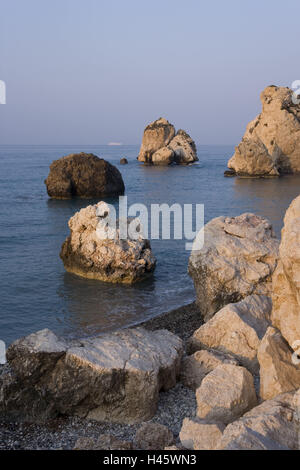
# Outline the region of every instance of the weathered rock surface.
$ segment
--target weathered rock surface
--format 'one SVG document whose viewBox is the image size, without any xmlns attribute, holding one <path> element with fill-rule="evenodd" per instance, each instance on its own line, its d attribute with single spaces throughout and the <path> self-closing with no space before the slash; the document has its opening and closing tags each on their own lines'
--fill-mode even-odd
<svg viewBox="0 0 300 470">
<path fill-rule="evenodd" d="M 230 450 L 300 450 L 299 434 L 300 424 L 300 393 L 297 391 L 280 395 L 273 399 L 264 402 L 247 413 L 242 418 L 227 426 L 219 443 L 217 449 Z"/>
<path fill-rule="evenodd" d="M 224 364 L 228 364 L 239 365 L 238 361 L 235 360 L 233 356 L 227 355 L 215 350 L 197 350 L 195 353 L 189 356 L 185 356 L 182 361 L 181 371 L 180 375 L 180 379 L 183 384 L 193 390 L 195 390 L 200 386 L 203 379 L 208 374 L 213 370 L 220 365 Z"/>
<path fill-rule="evenodd" d="M 97 198 L 107 196 L 116 196 L 124 194 L 125 188 L 121 174 L 117 168 L 108 162 L 92 154 L 81 153 L 77 154 L 71 154 L 54 161 L 50 166 L 50 172 L 45 182 L 48 194 L 51 198 L 68 199 L 73 197 L 90 198 Z"/>
<path fill-rule="evenodd" d="M 300 173 L 300 105 L 293 103 L 292 96 L 293 92 L 289 88 L 269 86 L 261 93 L 262 111 L 253 121 L 248 124 L 245 134 L 240 145 L 236 147 L 235 153 L 228 163 L 228 167 L 232 169 L 239 175 L 262 176 L 273 176 L 285 173 Z"/>
<path fill-rule="evenodd" d="M 286 213 L 284 220 L 284 226 L 282 230 L 282 237 L 279 250 L 280 258 L 277 267 L 273 276 L 273 293 L 272 297 L 273 301 L 272 320 L 273 325 L 277 327 L 293 349 L 299 349 L 300 345 L 300 196 L 298 196 L 291 204 Z"/>
<path fill-rule="evenodd" d="M 271 279 L 278 260 L 278 250 L 279 242 L 275 237 L 271 224 L 265 218 L 247 213 L 236 217 L 219 217 L 206 224 L 204 228 L 204 246 L 200 249 L 193 250 L 189 260 L 189 273 L 193 279 L 196 292 L 196 301 L 206 321 L 210 319 L 215 313 L 227 304 L 238 301 L 252 294 L 270 295 L 272 286 Z"/>
<path fill-rule="evenodd" d="M 16 341 L 7 350 L 8 365 L 0 376 L 0 412 L 5 415 L 22 416 L 27 419 L 42 420 L 59 414 L 80 416 L 101 421 L 132 423 L 144 421 L 150 419 L 156 411 L 159 391 L 171 389 L 176 383 L 183 351 L 182 340 L 166 330 L 148 331 L 141 328 L 117 331 L 116 332 L 93 338 L 67 342 L 58 338 L 50 330 L 43 330 Z"/>
<path fill-rule="evenodd" d="M 182 445 L 186 448 L 192 450 L 214 450 L 217 446 L 222 436 L 222 434 L 225 428 L 225 425 L 221 423 L 211 423 L 195 418 L 196 419 L 185 418 L 183 422 L 182 427 L 180 433 L 180 440 Z"/>
<path fill-rule="evenodd" d="M 224 307 L 211 319 L 194 332 L 188 343 L 188 348 L 191 353 L 200 349 L 208 349 L 212 348 L 224 353 L 231 354 L 239 363 L 247 368 L 253 373 L 258 373 L 259 367 L 257 356 L 257 352 L 261 341 L 270 325 L 270 319 L 272 307 L 271 298 L 263 295 L 252 295 L 235 304 L 230 304 Z M 199 351 L 200 354 L 205 351 Z"/>
<path fill-rule="evenodd" d="M 135 447 L 142 450 L 162 450 L 166 447 L 172 445 L 174 442 L 174 437 L 171 431 L 165 426 L 157 423 L 148 422 L 142 424 L 138 430 L 135 437 Z"/>
<path fill-rule="evenodd" d="M 263 400 L 268 400 L 282 393 L 291 391 L 300 388 L 300 365 L 293 364 L 292 357 L 293 352 L 280 333 L 280 332 L 272 327 L 269 327 L 262 341 L 258 350 L 258 358 L 260 366 L 260 395 Z"/>
<path fill-rule="evenodd" d="M 132 443 L 128 441 L 118 440 L 115 436 L 106 434 L 108 435 L 102 434 L 97 440 L 87 437 L 82 437 L 78 438 L 74 446 L 74 450 L 132 450 Z"/>
<path fill-rule="evenodd" d="M 154 271 L 156 263 L 149 241 L 143 237 L 141 225 L 138 219 L 127 220 L 124 227 L 129 230 L 127 239 L 121 239 L 120 234 L 120 227 L 115 223 L 111 223 L 109 206 L 102 201 L 95 205 L 91 205 L 77 212 L 69 221 L 70 234 L 63 244 L 60 255 L 66 270 L 81 276 L 108 282 L 121 283 L 133 283 L 143 279 Z M 130 227 L 131 223 L 138 228 L 137 239 L 130 236 Z"/>
<path fill-rule="evenodd" d="M 196 390 L 197 406 L 197 416 L 208 421 L 219 422 L 227 424 L 237 419 L 252 408 L 257 405 L 257 399 L 255 391 L 253 378 L 249 371 L 243 367 L 228 364 L 224 364 L 219 366 L 206 376 L 203 380 L 200 387 Z"/>
<path fill-rule="evenodd" d="M 164 118 L 160 118 L 152 123 L 145 128 L 142 143 L 139 154 L 138 160 L 147 164 L 160 165 L 169 165 L 173 163 L 180 164 L 187 164 L 192 163 L 198 160 L 196 146 L 194 142 L 186 132 L 180 129 L 175 136 L 175 127 Z"/>
</svg>

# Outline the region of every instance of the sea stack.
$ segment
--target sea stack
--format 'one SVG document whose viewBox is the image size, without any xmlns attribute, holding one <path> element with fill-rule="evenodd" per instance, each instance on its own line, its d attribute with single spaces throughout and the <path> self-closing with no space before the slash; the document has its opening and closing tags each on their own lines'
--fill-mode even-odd
<svg viewBox="0 0 300 470">
<path fill-rule="evenodd" d="M 189 135 L 181 129 L 176 133 L 174 126 L 165 119 L 160 117 L 159 119 L 151 123 L 145 128 L 138 158 L 139 161 L 150 165 L 160 165 L 164 166 L 172 164 L 190 164 L 198 160 L 196 147 L 195 143 Z"/>
<path fill-rule="evenodd" d="M 300 173 L 300 106 L 294 98 L 293 91 L 285 87 L 269 86 L 261 93 L 262 111 L 253 121 L 249 123 L 241 143 L 236 147 L 234 155 L 228 162 L 228 168 L 234 171 L 236 175 L 243 176 L 266 177 L 278 176 L 282 174 L 293 174 Z"/>
<path fill-rule="evenodd" d="M 50 172 L 45 182 L 48 194 L 51 198 L 64 199 L 69 199 L 74 197 L 87 198 L 98 198 L 108 196 L 116 196 L 124 194 L 125 188 L 121 174 L 117 168 L 105 160 L 100 158 L 93 154 L 83 153 L 71 154 L 54 161 L 50 166 Z"/>
<path fill-rule="evenodd" d="M 66 270 L 86 278 L 95 279 L 107 282 L 131 284 L 143 279 L 153 272 L 156 264 L 156 260 L 152 252 L 149 240 L 143 238 L 139 219 L 126 219 L 127 226 L 134 223 L 137 231 L 141 234 L 137 239 L 130 238 L 129 233 L 127 239 L 123 239 L 120 234 L 120 221 L 116 221 L 115 227 L 107 221 L 111 218 L 109 205 L 101 201 L 97 204 L 82 209 L 73 216 L 69 221 L 70 234 L 63 244 L 60 255 Z"/>
</svg>

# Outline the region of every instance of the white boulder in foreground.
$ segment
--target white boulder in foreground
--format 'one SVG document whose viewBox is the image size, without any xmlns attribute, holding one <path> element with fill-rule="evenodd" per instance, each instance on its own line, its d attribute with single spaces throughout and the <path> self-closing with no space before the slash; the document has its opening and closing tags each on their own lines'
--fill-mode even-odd
<svg viewBox="0 0 300 470">
<path fill-rule="evenodd" d="M 151 123 L 145 128 L 138 158 L 139 161 L 148 164 L 157 165 L 184 164 L 189 164 L 198 160 L 196 147 L 195 143 L 189 135 L 181 129 L 175 134 L 175 127 L 163 118 L 159 118 L 159 119 Z"/>
<path fill-rule="evenodd" d="M 217 447 L 218 450 L 300 450 L 299 432 L 300 426 L 300 390 L 296 392 L 292 392 L 280 395 L 273 399 L 264 402 L 247 413 L 242 418 L 227 426 Z"/>
<path fill-rule="evenodd" d="M 229 304 L 216 313 L 213 318 L 196 330 L 193 335 L 189 340 L 189 349 L 191 353 L 200 349 L 214 349 L 226 354 L 230 354 L 233 357 L 242 365 L 246 367 L 253 373 L 258 373 L 259 367 L 257 359 L 257 351 L 261 341 L 270 323 L 270 318 L 272 307 L 271 298 L 263 295 L 253 295 L 247 297 L 241 301 L 234 304 Z"/>
<path fill-rule="evenodd" d="M 224 364 L 219 366 L 206 376 L 203 380 L 200 387 L 196 390 L 197 406 L 197 416 L 208 421 L 219 422 L 227 424 L 237 419 L 253 407 L 257 405 L 257 399 L 255 391 L 253 378 L 249 371 L 243 367 L 228 364 Z"/>
<path fill-rule="evenodd" d="M 66 270 L 83 277 L 114 283 L 133 283 L 142 280 L 154 271 L 156 263 L 155 257 L 153 256 L 149 240 L 143 238 L 142 234 L 135 239 L 129 236 L 125 239 L 120 238 L 120 230 L 117 224 L 109 224 L 110 210 L 108 205 L 103 202 L 79 210 L 69 221 L 70 234 L 63 244 L 60 255 Z M 136 223 L 141 225 L 138 219 L 128 220 L 127 225 Z"/>
<path fill-rule="evenodd" d="M 219 217 L 206 224 L 204 228 L 204 245 L 202 249 L 192 251 L 189 261 L 189 273 L 194 282 L 196 293 L 196 301 L 205 320 L 209 320 L 215 313 L 227 304 L 238 301 L 252 294 L 271 295 L 271 279 L 277 263 L 279 242 L 275 237 L 272 226 L 267 219 L 253 214 L 246 213 L 236 217 Z"/>
<path fill-rule="evenodd" d="M 261 94 L 262 110 L 261 114 L 248 124 L 246 131 L 241 143 L 236 148 L 235 153 L 228 163 L 228 167 L 233 170 L 237 175 L 246 176 L 274 176 L 286 173 L 300 173 L 300 105 L 293 103 L 293 92 L 289 88 L 273 86 L 268 86 Z"/>
<path fill-rule="evenodd" d="M 182 427 L 180 433 L 180 440 L 183 447 L 192 450 L 214 450 L 219 442 L 222 436 L 225 426 L 221 423 L 211 423 L 195 418 L 193 419 L 189 418 L 185 418 L 183 422 Z"/>
<path fill-rule="evenodd" d="M 169 390 L 175 385 L 180 366 L 183 347 L 180 339 L 164 329 L 152 332 L 140 328 L 124 330 L 90 339 L 68 342 L 59 339 L 49 330 L 43 330 L 16 341 L 8 348 L 7 355 L 10 371 L 0 375 L 0 410 L 2 414 L 22 416 L 38 420 L 59 414 L 80 416 L 102 421 L 108 421 L 124 423 L 134 423 L 150 419 L 156 412 L 159 390 Z"/>
<path fill-rule="evenodd" d="M 300 387 L 300 364 L 294 364 L 292 356 L 293 352 L 282 336 L 280 332 L 270 326 L 267 331 L 262 341 L 258 350 L 258 358 L 260 366 L 260 395 L 263 400 L 270 399 L 282 393 L 291 391 Z"/>
<path fill-rule="evenodd" d="M 273 325 L 278 328 L 291 347 L 295 350 L 300 350 L 300 196 L 298 196 L 291 204 L 286 213 L 284 219 L 284 226 L 282 230 L 282 237 L 279 250 L 280 258 L 277 267 L 273 276 L 273 291 L 272 298 L 273 302 L 272 321 Z"/>
</svg>

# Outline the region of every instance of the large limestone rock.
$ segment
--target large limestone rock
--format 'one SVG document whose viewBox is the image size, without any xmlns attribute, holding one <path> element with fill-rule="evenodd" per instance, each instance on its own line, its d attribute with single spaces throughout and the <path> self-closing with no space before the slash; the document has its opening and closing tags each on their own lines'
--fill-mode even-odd
<svg viewBox="0 0 300 470">
<path fill-rule="evenodd" d="M 43 330 L 16 341 L 8 348 L 7 355 L 9 365 L 0 376 L 0 412 L 7 415 L 22 416 L 27 419 L 41 420 L 58 414 L 79 416 L 97 420 L 125 423 L 134 423 L 149 420 L 155 414 L 160 390 L 167 390 L 175 385 L 179 371 L 183 347 L 180 339 L 166 330 L 159 330 L 152 332 L 137 328 L 117 332 L 93 338 L 67 342 L 58 338 L 50 330 Z"/>
<path fill-rule="evenodd" d="M 126 221 L 128 232 L 128 239 L 121 239 L 119 223 L 111 223 L 109 206 L 102 201 L 95 205 L 91 205 L 77 212 L 69 221 L 70 234 L 63 244 L 60 255 L 66 270 L 81 276 L 108 282 L 121 283 L 133 283 L 143 279 L 154 271 L 156 262 L 151 249 L 150 242 L 143 237 L 141 225 L 138 219 Z M 134 224 L 139 234 L 137 239 L 130 236 L 130 224 Z"/>
<path fill-rule="evenodd" d="M 270 323 L 270 318 L 272 307 L 271 298 L 266 296 L 252 295 L 235 304 L 229 304 L 216 313 L 214 317 L 195 331 L 189 342 L 189 351 L 193 352 L 200 349 L 208 349 L 212 348 L 224 353 L 231 354 L 239 363 L 247 368 L 253 373 L 258 373 L 259 367 L 257 356 L 257 352 L 261 341 Z M 198 352 L 203 353 L 203 351 Z"/>
<path fill-rule="evenodd" d="M 291 204 L 285 215 L 280 248 L 280 258 L 277 267 L 273 276 L 273 293 L 272 297 L 273 301 L 272 320 L 273 325 L 277 327 L 293 349 L 299 349 L 300 345 L 300 196 L 298 196 Z"/>
<path fill-rule="evenodd" d="M 175 127 L 164 118 L 160 118 L 152 123 L 145 128 L 142 143 L 139 154 L 138 160 L 147 164 L 160 165 L 169 165 L 173 163 L 180 164 L 187 164 L 192 163 L 198 160 L 196 146 L 194 142 L 186 132 L 180 129 L 175 136 Z"/>
<path fill-rule="evenodd" d="M 182 361 L 180 377 L 181 382 L 186 386 L 192 389 L 192 390 L 196 390 L 201 384 L 204 377 L 217 367 L 223 364 L 228 364 L 239 365 L 238 361 L 235 360 L 233 356 L 225 354 L 215 350 L 200 350 L 189 356 L 185 356 Z"/>
<path fill-rule="evenodd" d="M 180 433 L 180 440 L 182 445 L 186 448 L 192 450 L 214 450 L 217 446 L 222 436 L 225 426 L 221 423 L 210 423 L 196 418 L 196 419 L 185 418 L 183 422 L 182 427 Z"/>
<path fill-rule="evenodd" d="M 279 242 L 275 237 L 271 224 L 265 218 L 247 213 L 236 217 L 219 217 L 206 224 L 204 228 L 204 245 L 200 250 L 195 247 L 191 254 L 189 261 L 189 273 L 193 279 L 196 291 L 196 302 L 207 322 L 215 313 L 227 304 L 238 301 L 252 294 L 271 295 L 271 278 L 277 263 Z"/>
<path fill-rule="evenodd" d="M 121 174 L 117 168 L 108 162 L 92 154 L 80 153 L 78 154 L 71 154 L 54 161 L 50 166 L 50 172 L 45 182 L 48 194 L 52 198 L 65 199 L 69 199 L 73 197 L 90 198 L 98 198 L 106 196 L 116 196 L 124 194 L 125 188 Z"/>
<path fill-rule="evenodd" d="M 294 104 L 292 98 L 293 92 L 289 88 L 269 86 L 261 93 L 262 111 L 253 121 L 249 123 L 241 143 L 236 148 L 235 153 L 228 163 L 228 167 L 233 170 L 239 175 L 262 176 L 273 176 L 285 173 L 300 173 L 300 104 Z"/>
<path fill-rule="evenodd" d="M 299 432 L 300 426 L 300 393 L 298 391 L 280 395 L 273 399 L 264 402 L 247 413 L 242 418 L 227 426 L 217 447 L 218 450 L 300 450 Z"/>
<path fill-rule="evenodd" d="M 300 388 L 300 365 L 294 364 L 292 360 L 292 356 L 293 352 L 288 345 L 278 330 L 277 330 L 272 327 L 269 327 L 262 341 L 258 350 L 258 358 L 260 366 L 260 395 L 263 400 L 268 400 L 282 393 L 291 391 Z"/>
<path fill-rule="evenodd" d="M 250 409 L 257 405 L 257 399 L 255 391 L 253 378 L 249 371 L 242 367 L 229 364 L 224 364 L 219 366 L 206 376 L 203 380 L 200 387 L 196 390 L 197 406 L 197 416 L 208 421 L 219 422 L 227 424 L 237 419 Z"/>
</svg>

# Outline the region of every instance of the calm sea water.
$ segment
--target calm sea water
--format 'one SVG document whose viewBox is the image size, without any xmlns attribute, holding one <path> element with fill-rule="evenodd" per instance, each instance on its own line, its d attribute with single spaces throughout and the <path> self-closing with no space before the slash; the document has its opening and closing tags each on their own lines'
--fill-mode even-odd
<svg viewBox="0 0 300 470">
<path fill-rule="evenodd" d="M 92 280 L 87 280 L 65 272 L 59 253 L 62 244 L 68 233 L 67 220 L 81 208 L 96 201 L 81 200 L 63 201 L 49 200 L 44 183 L 51 161 L 69 153 L 81 151 L 92 152 L 115 164 L 123 175 L 129 204 L 137 202 L 149 205 L 153 203 L 203 203 L 205 207 L 205 221 L 220 215 L 236 215 L 248 211 L 269 217 L 279 237 L 284 212 L 293 198 L 299 194 L 300 176 L 289 176 L 278 179 L 249 179 L 223 178 L 223 172 L 234 148 L 227 146 L 198 146 L 200 163 L 192 166 L 159 168 L 145 167 L 136 161 L 139 146 L 59 146 L 0 146 L 0 214 L 1 218 L 0 247 L 0 338 L 9 343 L 19 337 L 46 327 L 69 336 L 84 336 L 134 324 L 194 300 L 193 284 L 187 273 L 188 253 L 185 249 L 185 241 L 163 240 L 152 241 L 152 247 L 158 261 L 156 270 L 152 279 L 133 286 L 112 285 Z M 119 161 L 125 155 L 130 163 L 125 166 L 119 165 Z"/>
</svg>

